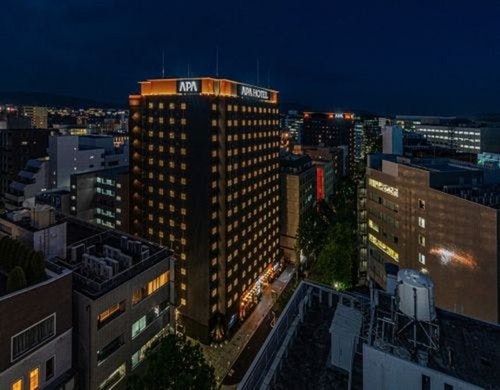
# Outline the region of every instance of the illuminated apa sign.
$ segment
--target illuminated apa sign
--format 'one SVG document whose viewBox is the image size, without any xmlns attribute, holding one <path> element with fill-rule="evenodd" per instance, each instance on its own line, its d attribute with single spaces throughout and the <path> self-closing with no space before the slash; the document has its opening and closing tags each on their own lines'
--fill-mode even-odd
<svg viewBox="0 0 500 390">
<path fill-rule="evenodd" d="M 268 90 L 261 89 L 245 85 L 238 85 L 238 95 L 241 97 L 246 97 L 253 98 L 261 100 L 269 100 L 270 98 L 270 94 Z"/>
<path fill-rule="evenodd" d="M 199 80 L 178 80 L 177 83 L 177 93 L 200 93 L 201 91 L 201 81 Z"/>
</svg>

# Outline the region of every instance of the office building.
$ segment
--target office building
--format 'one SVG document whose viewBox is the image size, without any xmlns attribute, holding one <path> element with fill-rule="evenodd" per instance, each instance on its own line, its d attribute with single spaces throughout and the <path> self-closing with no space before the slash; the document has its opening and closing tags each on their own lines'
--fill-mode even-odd
<svg viewBox="0 0 500 390">
<path fill-rule="evenodd" d="M 92 172 L 71 175 L 70 205 L 70 209 L 69 213 L 79 219 L 106 227 L 126 232 L 129 230 L 129 174 L 128 167 L 119 167 L 117 168 L 110 168 Z"/>
<path fill-rule="evenodd" d="M 291 140 L 294 145 L 296 143 L 301 144 L 301 136 L 303 124 L 304 119 L 302 113 L 296 110 L 289 110 L 282 118 L 281 123 L 282 121 L 281 128 L 285 130 L 289 133 Z"/>
<path fill-rule="evenodd" d="M 7 390 L 40 389 L 74 389 L 74 376 L 72 358 L 72 340 L 73 334 L 72 311 L 72 273 L 62 268 L 53 266 L 46 269 L 46 278 L 42 281 L 34 283 L 14 292 L 6 293 L 4 273 L 0 272 L 0 346 L 0 388 Z"/>
<path fill-rule="evenodd" d="M 8 189 L 9 184 L 23 168 L 30 159 L 34 159 L 47 156 L 48 139 L 50 134 L 50 130 L 34 129 L 0 129 L 0 195 L 4 194 Z"/>
<path fill-rule="evenodd" d="M 43 129 L 48 129 L 48 108 L 40 106 L 23 106 L 21 110 L 22 115 L 30 119 L 31 125 L 32 128 Z"/>
<path fill-rule="evenodd" d="M 294 388 L 333 389 L 430 389 L 463 390 L 496 389 L 500 381 L 500 326 L 453 313 L 435 307 L 432 302 L 433 284 L 431 279 L 413 270 L 406 269 L 398 272 L 394 280 L 400 286 L 391 292 L 380 290 L 371 290 L 372 297 L 366 292 L 340 292 L 326 286 L 303 280 L 300 284 L 238 386 L 238 390 Z M 418 292 L 416 304 L 413 298 L 413 289 Z"/>
<path fill-rule="evenodd" d="M 158 342 L 162 336 L 173 330 L 175 317 L 174 260 L 172 251 L 142 240 L 121 233 L 103 229 L 68 217 L 67 257 L 53 260 L 60 266 L 70 269 L 73 275 L 74 329 L 75 354 L 76 368 L 78 372 L 78 388 L 86 390 L 118 388 L 125 388 L 125 378 L 139 367 L 145 358 L 147 350 Z"/>
<path fill-rule="evenodd" d="M 398 126 L 384 126 L 381 131 L 382 137 L 382 152 L 388 154 L 403 155 L 403 130 Z"/>
<path fill-rule="evenodd" d="M 289 153 L 282 153 L 280 157 L 280 163 L 281 193 L 280 197 L 281 203 L 280 234 L 280 245 L 283 251 L 285 259 L 298 266 L 298 259 L 296 245 L 299 224 L 307 215 L 313 211 L 316 203 L 316 168 L 309 157 L 305 155 L 297 155 Z"/>
<path fill-rule="evenodd" d="M 445 309 L 491 322 L 500 322 L 500 284 L 497 277 L 500 267 L 498 245 L 499 240 L 498 231 L 500 199 L 499 173 L 482 169 L 474 165 L 446 159 L 414 159 L 383 155 L 370 155 L 366 178 L 366 203 L 368 252 L 369 258 L 368 277 L 380 285 L 385 285 L 385 263 L 392 263 L 421 270 L 432 278 L 436 285 L 436 304 Z"/>
<path fill-rule="evenodd" d="M 378 152 L 381 150 L 381 137 L 382 127 L 386 125 L 386 118 L 377 118 L 375 119 L 357 119 L 354 126 L 354 159 L 356 163 L 364 160 L 369 153 Z"/>
<path fill-rule="evenodd" d="M 465 152 L 478 154 L 481 153 L 500 153 L 500 128 L 490 127 L 485 127 L 466 125 L 457 125 L 453 124 L 445 125 L 440 125 L 420 124 L 415 126 L 415 131 L 424 135 L 430 143 L 437 146 L 441 146 L 456 150 L 460 152 Z"/>
<path fill-rule="evenodd" d="M 248 315 L 247 305 L 255 300 L 275 263 L 279 261 L 279 127 L 278 92 L 223 79 L 198 78 L 194 79 L 161 79 L 141 82 L 140 94 L 130 96 L 131 232 L 147 239 L 170 247 L 179 255 L 180 313 L 179 325 L 188 335 L 205 342 L 223 339 L 236 323 Z"/>
<path fill-rule="evenodd" d="M 354 127 L 355 121 L 355 115 L 351 113 L 315 112 L 304 112 L 304 120 L 301 138 L 301 145 L 310 146 L 315 146 L 338 147 L 345 146 L 348 157 L 347 173 L 354 172 L 355 154 L 355 131 Z"/>
<path fill-rule="evenodd" d="M 128 166 L 129 152 L 127 143 L 118 148 L 114 147 L 114 140 L 112 136 L 100 136 L 96 135 L 80 136 L 60 135 L 62 136 L 51 136 L 49 140 L 48 151 L 50 159 L 49 163 L 50 169 L 50 188 L 65 189 L 70 189 L 70 178 L 73 174 L 97 171 L 106 168 L 113 168 L 123 166 Z"/>
</svg>

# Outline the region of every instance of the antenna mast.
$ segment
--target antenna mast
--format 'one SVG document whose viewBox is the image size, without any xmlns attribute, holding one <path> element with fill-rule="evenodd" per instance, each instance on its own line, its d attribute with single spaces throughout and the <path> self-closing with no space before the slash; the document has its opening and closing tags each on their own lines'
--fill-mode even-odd
<svg viewBox="0 0 500 390">
<path fill-rule="evenodd" d="M 162 52 L 162 78 L 165 78 L 165 54 L 163 49 Z"/>
<path fill-rule="evenodd" d="M 219 48 L 220 47 L 216 46 L 216 76 L 218 79 L 219 75 Z"/>
</svg>

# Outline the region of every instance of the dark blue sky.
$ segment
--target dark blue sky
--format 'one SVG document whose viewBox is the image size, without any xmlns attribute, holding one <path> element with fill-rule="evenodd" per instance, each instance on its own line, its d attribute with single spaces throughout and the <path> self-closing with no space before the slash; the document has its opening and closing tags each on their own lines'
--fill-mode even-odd
<svg viewBox="0 0 500 390">
<path fill-rule="evenodd" d="M 354 107 L 393 113 L 464 114 L 490 111 L 500 112 L 500 1 L 486 0 L 467 1 L 351 0 L 286 0 L 181 1 L 167 0 L 2 0 L 0 15 L 0 41 L 3 47 L 0 62 L 0 91 L 44 91 L 125 103 L 128 94 L 137 91 L 137 81 L 161 75 L 161 52 L 165 50 L 166 74 L 186 76 L 189 62 L 192 76 L 213 75 L 215 67 L 215 47 L 220 46 L 220 76 L 256 83 L 256 61 L 260 58 L 261 84 L 266 86 L 270 68 L 271 86 L 281 91 L 281 100 L 298 102 L 317 108 Z"/>
</svg>

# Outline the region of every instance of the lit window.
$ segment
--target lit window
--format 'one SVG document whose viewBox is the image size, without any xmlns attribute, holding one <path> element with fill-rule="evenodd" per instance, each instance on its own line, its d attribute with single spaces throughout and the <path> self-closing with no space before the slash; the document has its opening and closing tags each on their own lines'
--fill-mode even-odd
<svg viewBox="0 0 500 390">
<path fill-rule="evenodd" d="M 182 306 L 186 306 L 187 302 L 185 298 L 181 298 L 181 304 Z"/>
<path fill-rule="evenodd" d="M 420 217 L 418 217 L 418 226 L 422 228 L 425 228 L 426 222 L 424 218 Z"/>
<path fill-rule="evenodd" d="M 418 200 L 419 204 L 419 208 L 421 209 L 425 209 L 425 201 L 421 199 Z"/>
<path fill-rule="evenodd" d="M 32 390 L 38 390 L 39 388 L 39 368 L 35 368 L 34 370 L 30 371 L 29 376 L 29 389 Z"/>
<path fill-rule="evenodd" d="M 418 259 L 420 263 L 425 265 L 425 255 L 421 253 L 418 254 Z"/>
<path fill-rule="evenodd" d="M 18 379 L 17 381 L 12 384 L 11 389 L 12 390 L 23 390 L 23 381 L 22 379 Z"/>
</svg>

